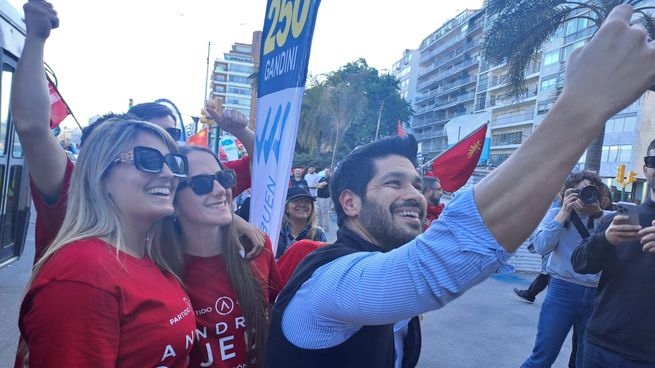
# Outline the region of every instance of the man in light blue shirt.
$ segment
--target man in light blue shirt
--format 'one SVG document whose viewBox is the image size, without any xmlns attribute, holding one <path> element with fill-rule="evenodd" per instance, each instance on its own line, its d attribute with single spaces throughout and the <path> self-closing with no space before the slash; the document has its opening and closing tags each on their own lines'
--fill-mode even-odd
<svg viewBox="0 0 655 368">
<path fill-rule="evenodd" d="M 655 47 L 647 42 L 643 30 L 630 27 L 631 6 L 618 6 L 609 16 L 592 41 L 572 54 L 568 60 L 566 83 L 562 94 L 539 127 L 513 155 L 472 190 L 464 193 L 450 203 L 440 218 L 424 233 L 420 235 L 426 204 L 421 192 L 421 178 L 415 170 L 416 142 L 413 137 L 387 139 L 358 148 L 345 159 L 333 175 L 331 189 L 340 228 L 336 243 L 314 251 L 298 267 L 274 306 L 267 348 L 267 367 L 413 367 L 417 362 L 420 346 L 420 332 L 413 316 L 442 307 L 493 273 L 505 269 L 508 256 L 519 247 L 541 220 L 564 179 L 590 142 L 598 133 L 607 119 L 631 103 L 655 81 Z"/>
</svg>

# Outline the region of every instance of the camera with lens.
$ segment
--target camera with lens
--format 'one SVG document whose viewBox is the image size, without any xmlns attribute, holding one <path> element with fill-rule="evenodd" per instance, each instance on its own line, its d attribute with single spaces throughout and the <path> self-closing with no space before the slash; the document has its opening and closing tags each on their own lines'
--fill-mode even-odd
<svg viewBox="0 0 655 368">
<path fill-rule="evenodd" d="M 596 187 L 592 186 L 587 186 L 574 192 L 578 193 L 578 197 L 583 203 L 588 204 L 592 204 L 598 201 L 600 196 L 598 191 Z"/>
</svg>

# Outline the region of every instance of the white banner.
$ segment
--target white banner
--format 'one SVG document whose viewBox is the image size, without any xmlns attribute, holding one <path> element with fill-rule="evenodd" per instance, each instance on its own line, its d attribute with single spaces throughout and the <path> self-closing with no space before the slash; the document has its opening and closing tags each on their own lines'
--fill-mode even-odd
<svg viewBox="0 0 655 368">
<path fill-rule="evenodd" d="M 268 234 L 272 242 L 274 254 L 276 250 L 280 231 L 296 141 L 298 124 L 305 86 L 311 44 L 319 0 L 269 0 L 267 7 L 262 37 L 261 52 L 258 81 L 258 94 L 256 118 L 255 153 L 252 162 L 252 193 L 250 209 L 250 222 Z"/>
</svg>

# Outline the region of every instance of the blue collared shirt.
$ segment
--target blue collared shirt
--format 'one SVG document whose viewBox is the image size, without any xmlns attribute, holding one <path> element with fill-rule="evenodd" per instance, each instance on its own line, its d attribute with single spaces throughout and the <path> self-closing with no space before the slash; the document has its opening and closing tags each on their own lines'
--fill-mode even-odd
<svg viewBox="0 0 655 368">
<path fill-rule="evenodd" d="M 299 288 L 285 310 L 282 320 L 282 330 L 287 339 L 298 347 L 306 349 L 321 349 L 336 346 L 351 337 L 364 325 L 394 324 L 396 359 L 396 367 L 400 367 L 403 354 L 403 339 L 407 329 L 408 318 L 440 308 L 495 272 L 509 272 L 513 269 L 507 262 L 510 256 L 497 242 L 484 224 L 475 203 L 472 191 L 466 191 L 447 206 L 440 218 L 436 221 L 421 235 L 397 249 L 387 252 L 358 252 L 337 259 L 319 267 L 307 281 Z"/>
</svg>

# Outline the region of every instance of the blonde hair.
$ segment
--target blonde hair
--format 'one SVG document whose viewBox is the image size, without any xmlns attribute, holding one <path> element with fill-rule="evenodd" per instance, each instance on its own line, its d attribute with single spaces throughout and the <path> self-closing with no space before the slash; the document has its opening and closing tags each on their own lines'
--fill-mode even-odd
<svg viewBox="0 0 655 368">
<path fill-rule="evenodd" d="M 83 239 L 98 238 L 115 247 L 117 253 L 125 250 L 122 225 L 119 215 L 119 211 L 111 197 L 104 189 L 104 181 L 116 159 L 120 154 L 130 150 L 139 133 L 150 134 L 161 140 L 171 152 L 179 152 L 177 145 L 165 130 L 153 124 L 142 121 L 113 118 L 104 122 L 93 131 L 83 146 L 73 172 L 68 193 L 61 193 L 68 196 L 65 216 L 61 227 L 54 240 L 34 267 L 32 277 L 27 287 L 26 291 L 43 265 L 56 253 L 70 243 Z M 163 258 L 151 251 L 151 243 L 146 245 L 146 252 L 160 268 L 170 272 L 170 268 Z M 161 220 L 154 224 L 152 230 L 161 225 Z"/>
<path fill-rule="evenodd" d="M 316 208 L 314 200 L 310 200 L 311 204 L 311 211 L 310 215 L 307 220 L 307 224 L 308 230 L 306 239 L 313 240 L 320 240 L 315 238 L 317 234 L 318 227 L 316 225 Z M 284 224 L 290 224 L 291 220 L 288 214 L 288 206 L 290 201 L 285 202 L 283 221 Z"/>
</svg>

